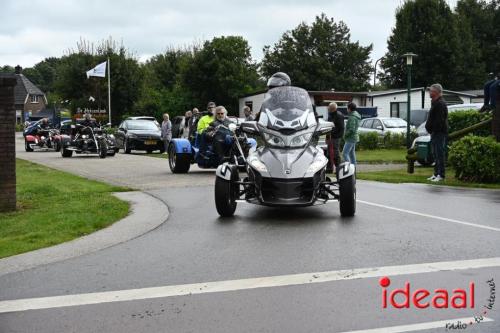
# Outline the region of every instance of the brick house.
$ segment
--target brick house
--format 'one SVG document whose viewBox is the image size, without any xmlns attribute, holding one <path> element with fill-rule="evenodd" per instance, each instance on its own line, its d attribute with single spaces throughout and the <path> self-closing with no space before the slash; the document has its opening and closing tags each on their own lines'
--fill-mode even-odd
<svg viewBox="0 0 500 333">
<path fill-rule="evenodd" d="M 26 77 L 22 73 L 22 69 L 19 65 L 15 67 L 15 75 L 17 80 L 17 84 L 14 89 L 15 106 L 16 114 L 16 123 L 23 123 L 29 115 L 34 115 L 45 108 L 48 103 L 46 96 L 41 90 Z"/>
</svg>

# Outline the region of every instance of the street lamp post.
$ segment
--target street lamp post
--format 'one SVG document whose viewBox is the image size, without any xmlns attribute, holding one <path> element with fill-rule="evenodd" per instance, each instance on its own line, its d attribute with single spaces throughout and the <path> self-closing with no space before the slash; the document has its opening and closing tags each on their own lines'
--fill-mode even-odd
<svg viewBox="0 0 500 333">
<path fill-rule="evenodd" d="M 407 121 L 406 144 L 408 150 L 411 146 L 410 137 L 410 121 L 411 99 L 411 70 L 413 57 L 418 56 L 415 54 L 410 52 L 403 55 L 406 59 L 407 71 Z"/>
<path fill-rule="evenodd" d="M 374 71 L 373 86 L 377 85 L 376 84 L 376 78 L 377 66 L 378 62 L 384 58 L 385 57 L 380 57 L 382 58 L 377 59 L 374 66 Z"/>
</svg>

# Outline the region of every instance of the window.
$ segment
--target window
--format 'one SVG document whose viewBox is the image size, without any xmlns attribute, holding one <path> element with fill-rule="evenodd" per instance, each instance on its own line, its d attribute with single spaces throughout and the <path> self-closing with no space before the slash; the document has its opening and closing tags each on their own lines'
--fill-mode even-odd
<svg viewBox="0 0 500 333">
<path fill-rule="evenodd" d="M 30 96 L 31 100 L 31 103 L 39 103 L 39 96 L 37 95 L 32 95 Z"/>
<path fill-rule="evenodd" d="M 383 129 L 381 121 L 377 119 L 376 119 L 374 120 L 373 121 L 372 128 L 374 129 L 378 129 L 382 128 Z M 381 128 L 376 128 L 379 127 Z"/>
<path fill-rule="evenodd" d="M 365 128 L 371 128 L 373 121 L 373 119 L 368 119 L 366 120 L 365 120 L 362 127 Z"/>
<path fill-rule="evenodd" d="M 390 105 L 390 116 L 393 117 L 400 117 L 405 111 L 406 113 L 407 104 L 406 102 L 391 102 Z"/>
</svg>

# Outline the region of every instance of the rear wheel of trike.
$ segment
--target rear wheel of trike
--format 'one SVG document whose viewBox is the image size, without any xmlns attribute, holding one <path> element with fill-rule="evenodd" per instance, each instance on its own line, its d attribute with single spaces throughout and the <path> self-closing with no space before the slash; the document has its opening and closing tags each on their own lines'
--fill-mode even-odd
<svg viewBox="0 0 500 333">
<path fill-rule="evenodd" d="M 169 147 L 168 154 L 169 165 L 172 172 L 175 173 L 186 173 L 189 171 L 190 167 L 190 161 L 191 157 L 190 154 L 183 154 L 185 153 L 178 154 L 176 151 L 175 147 L 172 143 Z"/>
</svg>

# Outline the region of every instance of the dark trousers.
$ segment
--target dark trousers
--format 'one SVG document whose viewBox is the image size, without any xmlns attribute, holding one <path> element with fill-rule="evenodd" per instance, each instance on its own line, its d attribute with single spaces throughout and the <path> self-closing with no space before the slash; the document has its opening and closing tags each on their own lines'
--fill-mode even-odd
<svg viewBox="0 0 500 333">
<path fill-rule="evenodd" d="M 445 176 L 445 154 L 447 134 L 443 133 L 432 133 L 431 136 L 431 144 L 434 157 L 435 160 L 434 173 L 435 176 L 441 176 L 443 179 Z"/>
<path fill-rule="evenodd" d="M 327 141 L 329 157 L 329 162 L 328 166 L 333 170 L 333 166 L 337 169 L 340 163 L 341 158 L 340 157 L 340 138 L 337 139 L 333 138 L 334 139 L 330 139 Z"/>
</svg>

